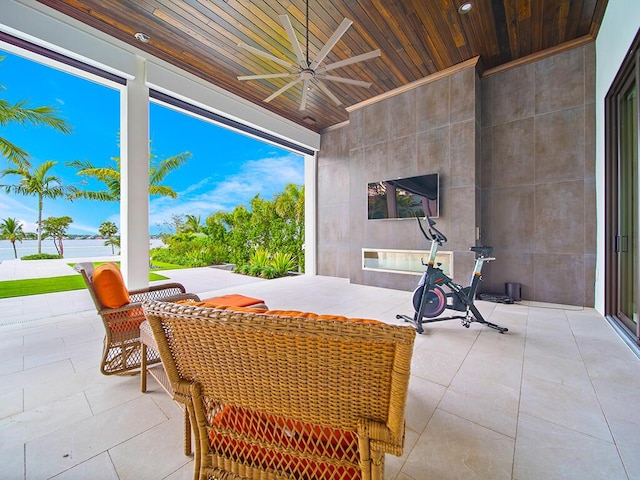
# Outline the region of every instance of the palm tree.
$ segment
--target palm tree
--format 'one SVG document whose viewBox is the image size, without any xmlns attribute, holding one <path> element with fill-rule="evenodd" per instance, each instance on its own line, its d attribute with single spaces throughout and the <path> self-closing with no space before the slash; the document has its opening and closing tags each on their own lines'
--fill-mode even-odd
<svg viewBox="0 0 640 480">
<path fill-rule="evenodd" d="M 304 225 L 305 213 L 305 191 L 304 187 L 291 183 L 285 186 L 284 190 L 275 197 L 274 201 L 276 213 L 285 223 L 285 232 L 287 244 L 291 245 L 293 249 L 290 253 L 295 254 L 299 259 L 299 267 L 302 268 L 304 257 L 302 253 L 303 249 L 305 224 Z"/>
<path fill-rule="evenodd" d="M 0 237 L 9 240 L 12 244 L 15 258 L 18 259 L 17 252 L 15 242 L 18 241 L 22 242 L 22 240 L 26 237 L 25 233 L 22 228 L 22 224 L 14 218 L 8 217 L 10 218 L 3 219 L 0 223 Z"/>
<path fill-rule="evenodd" d="M 187 214 L 183 227 L 181 230 L 182 232 L 199 233 L 202 229 L 201 221 L 201 217 L 189 214 Z"/>
<path fill-rule="evenodd" d="M 110 237 L 104 241 L 104 246 L 111 246 L 112 250 L 112 256 L 114 253 L 114 247 L 116 247 L 120 248 L 120 237 L 112 236 Z"/>
<path fill-rule="evenodd" d="M 120 187 L 121 181 L 120 168 L 121 162 L 119 157 L 111 157 L 116 166 L 96 167 L 87 160 L 83 161 L 78 160 L 66 163 L 66 165 L 77 169 L 77 175 L 101 181 L 105 184 L 106 189 L 97 191 L 83 190 L 73 187 L 70 199 L 80 198 L 104 201 L 120 201 L 121 196 Z M 150 153 L 149 180 L 149 194 L 159 196 L 166 196 L 177 199 L 177 194 L 171 187 L 160 184 L 168 174 L 186 162 L 192 156 L 188 151 L 165 159 L 159 162 L 155 161 L 155 156 Z"/>
<path fill-rule="evenodd" d="M 38 243 L 38 253 L 41 254 L 42 224 L 42 220 L 43 202 L 44 198 L 56 199 L 69 194 L 72 188 L 63 186 L 60 178 L 49 174 L 49 170 L 58 163 L 54 161 L 47 161 L 31 171 L 29 167 L 23 166 L 6 169 L 0 172 L 0 178 L 9 175 L 17 175 L 21 177 L 17 185 L 11 184 L 0 184 L 0 188 L 4 188 L 6 193 L 14 193 L 29 196 L 38 196 L 38 219 L 37 223 L 38 227 L 37 235 Z"/>
<path fill-rule="evenodd" d="M 111 245 L 112 250 L 112 254 L 114 254 L 114 246 L 119 246 L 119 239 L 116 243 L 114 237 L 118 230 L 117 226 L 113 222 L 109 221 L 106 221 L 101 224 L 99 228 L 99 232 L 102 237 L 106 237 L 107 239 L 104 244 L 106 246 Z"/>
<path fill-rule="evenodd" d="M 64 133 L 71 133 L 71 126 L 58 116 L 56 108 L 47 106 L 33 107 L 28 107 L 28 100 L 24 100 L 11 104 L 5 100 L 0 99 L 0 127 L 4 127 L 12 123 L 17 123 L 23 125 L 28 123 L 37 126 L 47 126 Z M 0 151 L 5 158 L 11 163 L 19 167 L 21 166 L 30 167 L 29 154 L 6 138 L 0 136 Z M 5 89 L 0 83 L 0 90 Z M 5 58 L 0 57 L 0 62 Z"/>
<path fill-rule="evenodd" d="M 63 240 L 69 226 L 73 221 L 71 217 L 67 216 L 61 217 L 50 217 L 43 220 L 43 238 L 51 237 L 58 253 L 64 259 L 64 249 Z"/>
<path fill-rule="evenodd" d="M 305 206 L 304 202 L 305 198 L 305 193 L 304 186 L 300 186 L 290 183 L 285 186 L 283 191 L 276 196 L 275 203 L 276 212 L 281 218 L 288 219 L 297 223 L 303 222 L 305 214 Z"/>
</svg>

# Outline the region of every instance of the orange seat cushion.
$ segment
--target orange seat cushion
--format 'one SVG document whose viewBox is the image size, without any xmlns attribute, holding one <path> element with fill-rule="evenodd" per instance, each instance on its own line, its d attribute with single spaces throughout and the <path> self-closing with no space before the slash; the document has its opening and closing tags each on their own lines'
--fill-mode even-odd
<svg viewBox="0 0 640 480">
<path fill-rule="evenodd" d="M 337 321 L 370 324 L 375 324 L 384 323 L 377 320 L 358 318 L 352 318 L 336 315 L 320 315 L 310 312 L 303 312 L 292 310 L 269 310 L 263 313 L 273 315 L 284 317 L 307 318 L 319 320 Z"/>
<path fill-rule="evenodd" d="M 125 285 L 122 275 L 118 266 L 112 263 L 104 263 L 95 268 L 92 279 L 93 286 L 100 302 L 104 307 L 113 308 L 117 308 L 130 303 L 130 297 Z"/>
<path fill-rule="evenodd" d="M 209 304 L 215 306 L 245 307 L 258 304 L 264 304 L 264 300 L 250 297 L 238 294 L 230 294 L 206 299 L 202 301 L 205 304 Z"/>
<path fill-rule="evenodd" d="M 354 480 L 361 478 L 360 471 L 356 466 L 359 460 L 358 439 L 354 432 L 319 426 L 265 414 L 232 405 L 228 405 L 215 416 L 209 438 L 212 448 L 220 454 L 251 464 L 292 475 L 298 478 L 321 480 L 328 480 L 336 478 Z M 353 466 L 337 466 L 309 458 L 318 456 L 350 462 Z M 299 457 L 284 453 L 282 450 L 306 452 Z"/>
<path fill-rule="evenodd" d="M 348 322 L 368 324 L 376 324 L 385 323 L 378 320 L 359 318 L 353 318 L 336 315 L 321 315 L 310 312 L 305 312 L 293 310 L 269 310 L 260 306 L 253 307 L 249 306 L 241 306 L 218 304 L 211 301 L 215 299 L 210 299 L 198 302 L 191 300 L 180 300 L 176 302 L 204 308 L 212 308 L 218 310 L 224 310 L 237 312 L 258 313 L 283 317 L 301 318 L 305 318 L 324 321 L 331 321 Z"/>
<path fill-rule="evenodd" d="M 114 315 L 112 313 L 111 315 L 107 314 L 109 328 L 112 333 L 122 333 L 139 331 L 140 324 L 145 321 L 146 317 L 144 316 L 144 312 L 142 308 L 134 308 L 120 312 Z"/>
</svg>

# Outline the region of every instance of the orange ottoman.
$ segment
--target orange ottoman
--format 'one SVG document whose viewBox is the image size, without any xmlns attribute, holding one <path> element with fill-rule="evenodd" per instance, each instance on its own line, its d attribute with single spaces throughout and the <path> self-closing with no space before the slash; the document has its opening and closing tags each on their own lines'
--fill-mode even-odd
<svg viewBox="0 0 640 480">
<path fill-rule="evenodd" d="M 266 309 L 267 307 L 263 300 L 238 294 L 231 294 L 205 299 L 201 302 L 215 306 L 240 307 L 265 308 Z"/>
</svg>

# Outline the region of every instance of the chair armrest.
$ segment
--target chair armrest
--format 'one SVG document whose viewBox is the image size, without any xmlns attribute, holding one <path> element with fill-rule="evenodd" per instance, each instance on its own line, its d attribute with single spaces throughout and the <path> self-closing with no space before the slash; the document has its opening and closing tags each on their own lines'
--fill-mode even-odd
<svg viewBox="0 0 640 480">
<path fill-rule="evenodd" d="M 181 283 L 165 283 L 158 285 L 152 285 L 148 287 L 129 291 L 130 298 L 132 303 L 140 303 L 145 301 L 160 300 L 164 300 L 165 298 L 179 295 L 186 294 L 186 289 Z"/>
<path fill-rule="evenodd" d="M 392 454 L 396 456 L 402 456 L 404 447 L 404 427 L 402 432 L 402 436 L 398 437 L 394 436 L 392 432 L 385 424 L 371 420 L 360 420 L 358 427 L 359 436 L 368 437 L 370 444 L 371 450 Z"/>
<path fill-rule="evenodd" d="M 117 308 L 104 308 L 97 313 L 108 317 L 113 315 L 114 316 L 118 316 L 116 315 L 136 310 L 142 309 L 142 305 L 139 301 L 135 303 L 130 303 Z"/>
<path fill-rule="evenodd" d="M 199 296 L 195 294 L 191 293 L 185 293 L 183 294 L 172 295 L 165 297 L 163 297 L 158 300 L 165 302 L 176 302 L 182 300 L 191 300 L 196 302 L 200 302 L 201 300 Z"/>
</svg>

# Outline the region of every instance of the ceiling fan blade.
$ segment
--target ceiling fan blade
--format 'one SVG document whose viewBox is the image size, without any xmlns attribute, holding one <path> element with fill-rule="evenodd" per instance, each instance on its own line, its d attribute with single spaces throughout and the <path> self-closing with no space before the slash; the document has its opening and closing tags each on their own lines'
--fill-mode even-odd
<svg viewBox="0 0 640 480">
<path fill-rule="evenodd" d="M 299 110 L 303 112 L 306 108 L 306 104 L 308 95 L 309 85 L 309 79 L 305 79 L 303 82 L 302 91 L 301 101 Z"/>
<path fill-rule="evenodd" d="M 351 64 L 371 59 L 381 55 L 380 49 L 352 57 L 321 67 L 316 70 L 316 73 L 321 73 L 338 68 Z"/>
<path fill-rule="evenodd" d="M 265 104 L 269 102 L 293 86 L 301 81 L 303 79 L 300 77 L 298 77 L 287 84 L 277 91 L 275 92 L 264 100 Z"/>
<path fill-rule="evenodd" d="M 247 50 L 255 54 L 263 57 L 273 61 L 286 67 L 293 69 L 298 69 L 298 67 L 291 63 L 287 61 L 280 58 L 258 49 L 247 44 L 243 42 L 239 42 L 238 46 Z"/>
<path fill-rule="evenodd" d="M 276 73 L 274 74 L 251 75 L 243 76 L 238 76 L 237 79 L 240 80 L 256 80 L 261 79 L 280 78 L 293 77 L 298 75 L 294 73 Z"/>
<path fill-rule="evenodd" d="M 363 81 L 350 79 L 336 76 L 328 75 L 316 75 L 316 78 L 321 78 L 319 79 L 325 80 L 360 86 L 365 88 L 369 88 L 372 83 Z"/>
<path fill-rule="evenodd" d="M 300 67 L 304 69 L 308 67 L 306 60 L 289 18 L 287 14 L 278 15 L 284 27 L 290 42 L 292 46 L 298 60 Z"/>
<path fill-rule="evenodd" d="M 342 104 L 341 100 L 338 99 L 329 89 L 324 83 L 316 78 L 315 82 L 322 91 L 333 100 L 334 103 L 338 106 Z"/>
<path fill-rule="evenodd" d="M 315 70 L 317 66 L 321 63 L 329 52 L 335 45 L 346 31 L 350 27 L 353 22 L 349 19 L 345 18 L 339 26 L 311 63 L 309 66 L 310 69 Z"/>
</svg>

